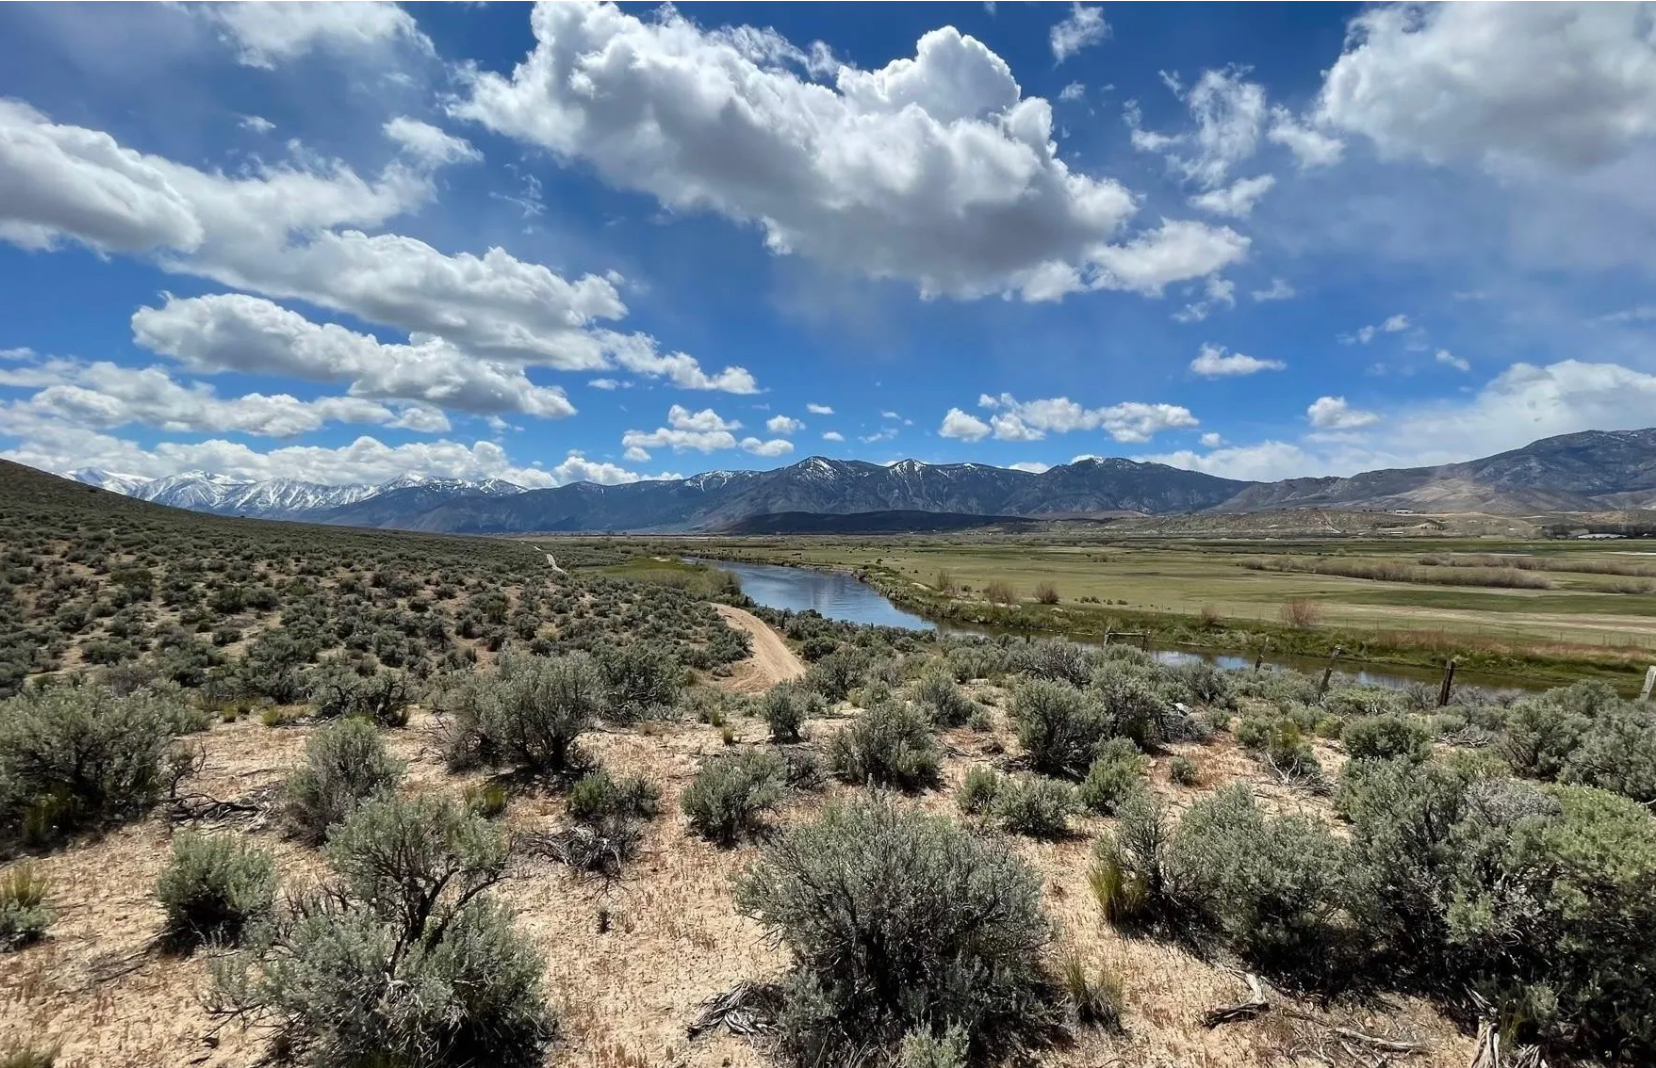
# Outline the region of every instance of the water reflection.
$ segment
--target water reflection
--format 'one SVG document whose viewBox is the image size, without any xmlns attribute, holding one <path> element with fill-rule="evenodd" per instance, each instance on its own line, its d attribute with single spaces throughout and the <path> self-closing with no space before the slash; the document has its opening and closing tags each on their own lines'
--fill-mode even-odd
<svg viewBox="0 0 1656 1068">
<path fill-rule="evenodd" d="M 988 634 L 982 629 L 952 624 L 939 625 L 893 604 L 885 596 L 847 572 L 788 567 L 779 565 L 686 558 L 688 562 L 710 564 L 737 576 L 746 595 L 760 605 L 779 610 L 814 610 L 830 620 L 957 634 Z M 1399 690 L 1416 684 L 1437 685 L 1436 671 L 1398 668 L 1382 672 L 1359 667 L 1335 671 L 1342 680 Z M 1160 662 L 1172 664 L 1203 660 L 1228 670 L 1251 668 L 1255 662 L 1252 657 L 1198 649 L 1160 649 L 1151 654 Z M 1266 657 L 1261 663 L 1318 675 L 1326 666 L 1326 661 L 1312 658 Z"/>
</svg>

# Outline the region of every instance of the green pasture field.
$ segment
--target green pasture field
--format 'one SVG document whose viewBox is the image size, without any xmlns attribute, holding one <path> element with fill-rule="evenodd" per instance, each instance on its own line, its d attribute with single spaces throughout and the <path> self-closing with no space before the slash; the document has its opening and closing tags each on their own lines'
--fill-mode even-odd
<svg viewBox="0 0 1656 1068">
<path fill-rule="evenodd" d="M 1065 541 L 1046 535 L 940 537 L 733 537 L 625 539 L 657 555 L 674 559 L 680 552 L 728 559 L 853 570 L 899 602 L 933 618 L 1084 637 L 1112 630 L 1150 629 L 1159 641 L 1320 656 L 1339 646 L 1373 661 L 1430 666 L 1456 655 L 1468 669 L 1546 681 L 1594 675 L 1632 686 L 1656 657 L 1656 555 L 1637 540 L 1598 542 L 1414 539 L 1157 541 L 1152 539 Z M 1501 554 L 1530 561 L 1525 576 L 1543 576 L 1552 589 L 1436 585 L 1270 569 L 1276 565 L 1402 563 L 1418 574 L 1452 569 L 1423 567 L 1422 557 L 1457 558 L 1457 554 Z M 983 595 L 990 583 L 1007 583 L 1019 600 L 1015 607 L 992 606 Z M 1312 603 L 1313 625 L 1288 625 L 1284 606 L 1295 601 Z M 1052 583 L 1060 597 L 1054 606 L 1035 602 L 1041 583 Z M 1471 576 L 1501 575 L 1503 568 L 1453 568 Z M 1574 567 L 1609 568 L 1634 574 L 1591 573 Z M 944 574 L 956 591 L 949 597 L 938 590 Z"/>
</svg>

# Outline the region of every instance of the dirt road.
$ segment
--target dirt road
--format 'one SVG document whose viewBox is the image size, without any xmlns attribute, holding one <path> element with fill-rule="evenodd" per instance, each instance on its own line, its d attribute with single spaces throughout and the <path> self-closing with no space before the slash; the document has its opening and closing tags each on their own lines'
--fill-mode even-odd
<svg viewBox="0 0 1656 1068">
<path fill-rule="evenodd" d="M 715 604 L 715 608 L 728 624 L 749 634 L 753 645 L 750 657 L 733 665 L 734 672 L 727 681 L 728 688 L 742 692 L 756 693 L 767 690 L 777 683 L 802 676 L 805 672 L 805 665 L 787 645 L 779 634 L 751 613 L 729 605 Z"/>
</svg>

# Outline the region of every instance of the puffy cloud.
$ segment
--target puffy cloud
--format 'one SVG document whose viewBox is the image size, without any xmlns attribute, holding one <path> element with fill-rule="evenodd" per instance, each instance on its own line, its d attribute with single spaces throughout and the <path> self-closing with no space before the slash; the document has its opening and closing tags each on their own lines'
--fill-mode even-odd
<svg viewBox="0 0 1656 1068">
<path fill-rule="evenodd" d="M 0 407 L 0 431 L 22 436 L 34 431 L 42 420 L 58 420 L 100 430 L 141 423 L 168 432 L 217 433 L 229 432 L 286 438 L 313 431 L 331 422 L 374 424 L 428 432 L 450 429 L 441 412 L 418 405 L 398 411 L 361 397 L 323 397 L 306 401 L 287 394 L 270 395 L 255 393 L 229 398 L 220 397 L 207 383 L 180 383 L 158 368 L 126 368 L 107 362 L 84 364 L 61 360 L 39 365 L 34 383 L 44 386 L 28 397 Z M 22 384 L 22 378 L 8 384 Z"/>
<path fill-rule="evenodd" d="M 1406 315 L 1400 313 L 1392 315 L 1385 319 L 1379 328 L 1386 333 L 1397 333 L 1409 329 L 1410 321 Z"/>
<path fill-rule="evenodd" d="M 1201 455 L 1187 451 L 1143 458 L 1228 477 L 1263 480 L 1326 474 L 1347 475 L 1366 470 L 1459 462 L 1517 448 L 1542 438 L 1591 430 L 1641 429 L 1656 422 L 1656 375 L 1615 364 L 1566 360 L 1549 365 L 1513 364 L 1470 397 L 1410 405 L 1380 417 L 1370 412 L 1372 429 L 1363 438 L 1315 433 L 1299 444 L 1276 441 L 1225 448 Z M 1321 398 L 1324 412 L 1353 414 L 1342 398 Z"/>
<path fill-rule="evenodd" d="M 1217 432 L 1210 432 L 1202 434 L 1199 440 L 1201 445 L 1205 448 L 1213 449 L 1218 447 L 1224 443 L 1224 439 L 1222 435 Z"/>
<path fill-rule="evenodd" d="M 1345 50 L 1325 76 L 1318 116 L 1330 125 L 1368 137 L 1385 156 L 1413 156 L 1437 163 L 1465 160 L 1498 165 L 1521 160 L 1572 172 L 1599 166 L 1625 153 L 1633 142 L 1656 133 L 1656 45 L 1646 4 L 1496 4 L 1388 5 L 1367 9 L 1352 21 Z"/>
<path fill-rule="evenodd" d="M 1470 363 L 1463 358 L 1455 356 L 1450 350 L 1440 348 L 1436 351 L 1435 358 L 1437 362 L 1447 365 L 1461 372 L 1466 372 L 1470 370 Z"/>
<path fill-rule="evenodd" d="M 1071 103 L 1085 99 L 1086 87 L 1082 82 L 1071 82 L 1065 86 L 1058 95 L 1058 99 L 1062 102 Z"/>
<path fill-rule="evenodd" d="M 628 430 L 623 434 L 622 443 L 628 450 L 627 459 L 637 462 L 648 459 L 647 449 L 669 447 L 676 452 L 693 450 L 705 453 L 738 447 L 733 431 L 741 428 L 741 422 L 724 420 L 711 408 L 694 412 L 676 403 L 668 410 L 667 426 L 651 431 Z"/>
<path fill-rule="evenodd" d="M 739 366 L 728 366 L 714 376 L 706 374 L 696 359 L 684 353 L 658 354 L 653 339 L 637 334 L 625 337 L 604 331 L 601 335 L 620 367 L 650 377 L 665 378 L 677 387 L 690 390 L 719 391 L 737 394 L 752 394 L 758 392 L 757 382 L 749 371 Z"/>
<path fill-rule="evenodd" d="M 1118 442 L 1144 442 L 1163 430 L 1196 427 L 1198 422 L 1188 409 L 1174 405 L 1127 402 L 1105 408 L 1089 409 L 1065 397 L 1019 402 L 1010 394 L 1004 393 L 997 397 L 981 396 L 978 404 L 995 412 L 987 425 L 997 439 L 1019 441 L 1041 440 L 1048 434 L 1104 428 Z"/>
<path fill-rule="evenodd" d="M 431 166 L 481 160 L 482 154 L 467 141 L 451 135 L 431 124 L 405 116 L 400 116 L 387 121 L 382 128 L 385 134 L 400 145 L 405 152 Z"/>
<path fill-rule="evenodd" d="M 427 53 L 433 49 L 429 40 L 419 31 L 413 17 L 393 3 L 320 0 L 299 4 L 253 1 L 210 4 L 194 10 L 219 25 L 238 52 L 241 64 L 268 69 L 318 48 L 358 54 L 402 40 Z"/>
<path fill-rule="evenodd" d="M 1190 198 L 1192 206 L 1216 214 L 1239 217 L 1245 217 L 1250 214 L 1256 202 L 1275 185 L 1276 179 L 1273 175 L 1265 174 L 1250 178 L 1240 179 L 1229 186 L 1212 190 Z"/>
<path fill-rule="evenodd" d="M 1102 42 L 1110 35 L 1110 28 L 1103 18 L 1102 7 L 1073 2 L 1068 17 L 1049 28 L 1049 44 L 1056 62 L 1061 63 L 1071 56 L 1084 49 Z"/>
<path fill-rule="evenodd" d="M 27 248 L 49 248 L 64 235 L 72 235 L 94 248 L 106 251 L 137 252 L 164 247 L 190 249 L 203 241 L 203 226 L 187 198 L 169 182 L 167 173 L 150 158 L 122 147 L 107 134 L 82 128 L 51 125 L 43 114 L 19 102 L 0 99 L 0 230 L 0 238 Z"/>
<path fill-rule="evenodd" d="M 264 299 L 240 294 L 224 294 L 182 299 L 169 296 L 162 308 L 142 307 L 131 317 L 135 340 L 147 349 L 178 359 L 194 370 L 206 372 L 236 371 L 253 374 L 286 375 L 313 381 L 348 382 L 354 396 L 418 400 L 477 414 L 516 412 L 547 418 L 571 416 L 576 411 L 561 389 L 532 384 L 521 367 L 471 357 L 441 339 L 427 337 L 412 345 L 389 344 L 334 324 L 318 324 Z"/>
<path fill-rule="evenodd" d="M 1239 353 L 1228 354 L 1223 346 L 1203 344 L 1197 357 L 1190 363 L 1190 371 L 1201 376 L 1211 378 L 1249 375 L 1268 370 L 1282 370 L 1286 368 L 1285 361 L 1270 359 L 1261 359 Z"/>
<path fill-rule="evenodd" d="M 1352 408 L 1343 396 L 1321 396 L 1307 408 L 1306 415 L 1312 426 L 1320 429 L 1340 431 L 1357 429 L 1373 425 L 1380 421 L 1380 416 L 1373 412 Z"/>
<path fill-rule="evenodd" d="M 845 438 L 840 432 L 834 431 L 826 431 L 821 436 L 822 440 L 832 442 L 844 442 Z"/>
<path fill-rule="evenodd" d="M 767 430 L 772 434 L 785 435 L 795 434 L 804 428 L 805 424 L 800 420 L 781 414 L 769 418 L 766 423 Z"/>
<path fill-rule="evenodd" d="M 982 439 L 990 434 L 991 428 L 982 420 L 958 408 L 952 408 L 946 413 L 939 430 L 940 436 L 959 440 L 974 442 Z"/>
<path fill-rule="evenodd" d="M 1285 280 L 1280 278 L 1275 278 L 1267 289 L 1252 291 L 1250 295 L 1255 302 L 1264 302 L 1289 299 L 1298 294 L 1295 288 Z"/>
<path fill-rule="evenodd" d="M 256 115 L 246 115 L 240 119 L 239 124 L 242 128 L 247 129 L 259 134 L 266 134 L 271 132 L 276 128 L 274 123 L 267 119 Z"/>
<path fill-rule="evenodd" d="M 647 477 L 612 463 L 588 460 L 581 451 L 571 450 L 565 459 L 547 472 L 555 485 L 564 485 L 579 482 L 587 482 L 603 485 L 627 484 L 643 480 Z"/>
<path fill-rule="evenodd" d="M 632 481 L 611 465 L 588 465 L 577 453 L 550 471 L 513 464 L 504 449 L 494 442 L 478 441 L 470 445 L 447 440 L 409 442 L 392 447 L 367 434 L 339 447 L 292 445 L 261 451 L 240 443 L 217 439 L 194 442 L 162 442 L 151 448 L 82 426 L 55 421 L 42 421 L 15 447 L 0 452 L 0 457 L 61 474 L 83 467 L 117 470 L 147 477 L 163 477 L 195 471 L 208 471 L 244 480 L 290 478 L 333 485 L 376 484 L 407 475 L 476 480 L 499 478 L 530 488 L 542 488 L 597 475 L 619 481 Z"/>
<path fill-rule="evenodd" d="M 1248 242 L 1230 231 L 1184 221 L 1117 243 L 1136 201 L 1118 182 L 1074 173 L 1055 155 L 1050 105 L 1041 98 L 1024 98 L 1006 63 L 979 41 L 948 27 L 922 36 L 915 55 L 870 72 L 837 65 L 831 86 L 801 77 L 797 49 L 752 29 L 704 31 L 670 8 L 649 23 L 608 5 L 545 2 L 531 18 L 537 46 L 510 76 L 473 71 L 467 97 L 450 105 L 453 114 L 590 164 L 613 185 L 647 192 L 673 210 L 708 210 L 761 228 L 769 248 L 877 277 L 912 280 L 924 293 L 968 297 L 1016 291 L 1031 300 L 1056 299 L 1080 289 L 1113 288 L 1155 293 L 1170 282 L 1205 275 L 1245 256 Z"/>
<path fill-rule="evenodd" d="M 762 457 L 773 458 L 791 453 L 794 448 L 791 442 L 784 439 L 763 440 L 753 437 L 746 437 L 740 443 L 740 447 L 746 452 Z"/>
<path fill-rule="evenodd" d="M 1045 463 L 1034 461 L 1022 461 L 1008 465 L 1010 469 L 1036 474 L 1039 474 L 1049 470 L 1052 465 Z"/>
<path fill-rule="evenodd" d="M 828 405 L 816 403 L 807 403 L 806 408 L 810 414 L 818 415 L 829 416 L 834 414 L 834 409 Z"/>
<path fill-rule="evenodd" d="M 263 166 L 240 178 L 206 172 L 124 148 L 104 133 L 51 122 L 24 104 L 0 100 L 0 241 L 45 248 L 67 237 L 101 250 L 158 253 L 164 267 L 280 299 L 297 299 L 416 335 L 438 336 L 470 353 L 570 370 L 604 370 L 619 366 L 687 388 L 747 393 L 758 389 L 750 373 L 736 366 L 709 376 L 690 355 L 657 353 L 653 339 L 600 326 L 627 314 L 614 275 L 586 275 L 572 281 L 494 247 L 482 255 L 444 253 L 418 239 L 392 234 L 370 235 L 352 226 L 375 226 L 422 205 L 431 198 L 431 151 L 392 163 L 372 182 L 337 162 L 306 160 L 283 166 Z M 443 132 L 416 133 L 413 120 L 393 120 L 392 127 L 440 155 L 454 154 L 430 138 Z"/>
</svg>

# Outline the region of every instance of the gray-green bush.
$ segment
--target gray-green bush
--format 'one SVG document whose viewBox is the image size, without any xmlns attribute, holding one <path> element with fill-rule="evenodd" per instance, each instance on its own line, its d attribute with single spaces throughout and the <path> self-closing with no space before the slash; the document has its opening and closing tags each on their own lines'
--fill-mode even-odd
<svg viewBox="0 0 1656 1068">
<path fill-rule="evenodd" d="M 404 772 L 404 764 L 389 755 L 375 726 L 367 720 L 353 717 L 333 722 L 316 733 L 307 743 L 305 762 L 291 774 L 284 785 L 284 812 L 288 829 L 294 836 L 312 845 L 327 840 L 331 828 L 354 812 L 364 802 L 388 794 L 396 788 Z"/>
<path fill-rule="evenodd" d="M 1261 811 L 1247 787 L 1235 783 L 1196 803 L 1181 819 L 1167 846 L 1165 877 L 1181 907 L 1205 921 L 1239 955 L 1261 967 L 1290 973 L 1318 968 L 1325 960 L 1337 901 L 1335 894 L 1343 858 L 1339 844 L 1322 824 L 1300 816 L 1270 817 Z"/>
<path fill-rule="evenodd" d="M 705 838 L 722 845 L 733 845 L 741 836 L 756 829 L 762 816 L 781 802 L 786 792 L 787 763 L 778 754 L 769 751 L 749 750 L 736 753 L 716 755 L 706 761 L 681 797 L 681 805 L 692 827 Z"/>
<path fill-rule="evenodd" d="M 1146 789 L 1145 773 L 1148 762 L 1132 742 L 1124 738 L 1111 738 L 1098 748 L 1098 756 L 1089 767 L 1078 791 L 1080 802 L 1090 810 L 1105 815 L 1113 815 L 1124 801 L 1134 793 Z"/>
<path fill-rule="evenodd" d="M 0 703 L 0 831 L 40 842 L 81 829 L 136 817 L 165 795 L 175 778 L 174 744 L 176 696 L 143 689 L 121 697 L 95 682 L 71 682 L 32 688 Z"/>
<path fill-rule="evenodd" d="M 230 835 L 203 836 L 186 832 L 174 837 L 171 860 L 157 882 L 156 893 L 165 914 L 165 936 L 175 949 L 188 949 L 203 944 L 236 943 L 244 934 L 273 915 L 277 880 L 274 862 L 269 852 Z"/>
<path fill-rule="evenodd" d="M 876 704 L 834 735 L 828 748 L 828 760 L 834 774 L 847 783 L 891 787 L 908 791 L 924 789 L 936 785 L 940 777 L 940 754 L 929 718 L 917 710 L 887 699 Z"/>
<path fill-rule="evenodd" d="M 1040 839 L 1057 839 L 1069 834 L 1069 816 L 1077 810 L 1076 790 L 1067 784 L 1042 776 L 1037 775 L 1005 781 L 996 793 L 992 808 L 993 814 L 1004 831 Z"/>
<path fill-rule="evenodd" d="M 1432 732 L 1427 726 L 1411 716 L 1401 713 L 1387 713 L 1354 720 L 1345 725 L 1340 738 L 1351 760 L 1375 760 L 1406 759 L 1421 763 L 1430 757 L 1432 749 Z"/>
<path fill-rule="evenodd" d="M 1110 721 L 1093 696 L 1067 683 L 1036 679 L 1022 682 L 1012 691 L 1011 712 L 1016 722 L 1018 738 L 1034 769 L 1042 773 L 1075 777 L 1082 776 L 1095 757 L 1098 747 L 1111 731 Z"/>
<path fill-rule="evenodd" d="M 449 799 L 383 799 L 363 806 L 336 831 L 325 852 L 337 876 L 325 892 L 297 898 L 276 939 L 218 963 L 214 983 L 217 1010 L 261 1021 L 274 1029 L 273 1054 L 314 1067 L 389 1063 L 412 1068 L 464 1068 L 477 1063 L 522 1068 L 540 1064 L 557 1019 L 544 1002 L 540 953 L 514 932 L 510 912 L 484 895 L 503 873 L 508 849 L 500 831 Z"/>
<path fill-rule="evenodd" d="M 929 714 L 938 727 L 958 727 L 965 724 L 977 708 L 976 704 L 956 682 L 953 675 L 946 667 L 938 666 L 927 669 L 920 677 L 915 686 L 915 699 Z"/>
<path fill-rule="evenodd" d="M 52 919 L 48 899 L 50 886 L 46 878 L 30 863 L 23 861 L 0 875 L 0 951 L 14 950 L 42 939 Z"/>
<path fill-rule="evenodd" d="M 788 830 L 737 883 L 737 905 L 775 933 L 791 950 L 797 964 L 783 988 L 786 1001 L 780 1036 L 784 1053 L 801 1065 L 844 1063 L 870 1046 L 892 1052 L 916 1028 L 939 1037 L 955 1026 L 965 1031 L 972 1054 L 986 1058 L 1041 1037 L 1054 1018 L 1054 991 L 1040 961 L 1051 931 L 1041 906 L 1041 879 L 1004 841 L 972 834 L 948 818 L 907 811 L 887 799 L 873 798 L 832 805 L 816 821 Z"/>
<path fill-rule="evenodd" d="M 791 680 L 774 686 L 759 701 L 758 714 L 768 725 L 772 741 L 780 743 L 797 742 L 803 738 L 803 728 L 807 719 L 820 715 L 826 710 L 824 700 L 819 693 Z"/>
</svg>

